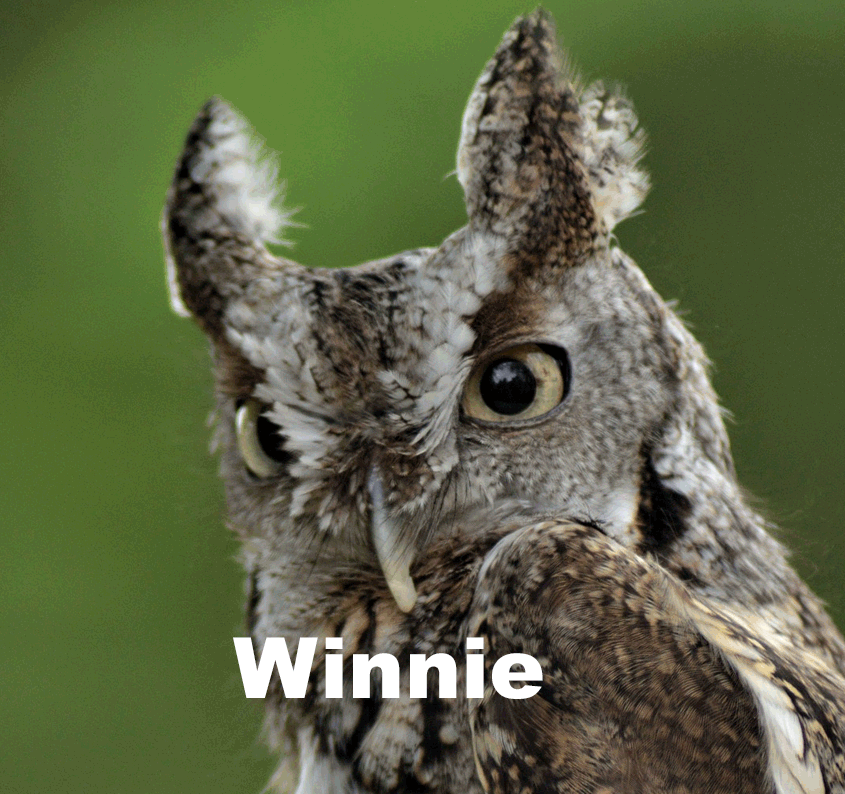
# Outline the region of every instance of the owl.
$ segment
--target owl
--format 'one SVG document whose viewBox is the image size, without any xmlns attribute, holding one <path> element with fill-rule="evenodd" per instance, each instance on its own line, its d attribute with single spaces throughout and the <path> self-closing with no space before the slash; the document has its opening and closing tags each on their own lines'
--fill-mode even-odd
<svg viewBox="0 0 845 794">
<path fill-rule="evenodd" d="M 266 697 L 266 734 L 282 760 L 273 786 L 300 794 L 540 792 L 799 794 L 845 792 L 845 643 L 818 600 L 800 580 L 737 483 L 723 419 L 702 348 L 617 243 L 613 228 L 641 205 L 650 183 L 640 164 L 645 139 L 629 100 L 600 83 L 583 86 L 565 65 L 550 16 L 540 10 L 515 22 L 480 76 L 463 116 L 456 166 L 469 221 L 436 248 L 413 250 L 348 269 L 310 269 L 269 252 L 290 219 L 277 200 L 274 167 L 239 114 L 218 98 L 205 104 L 190 130 L 165 205 L 163 228 L 173 307 L 196 320 L 210 339 L 216 377 L 216 444 L 221 453 L 230 527 L 240 539 L 247 584 L 247 625 L 257 657 L 268 638 L 319 638 L 305 697 L 289 699 L 275 674 Z M 408 663 L 411 653 L 465 655 L 468 637 L 481 639 L 488 684 L 474 697 L 409 696 Z M 391 654 L 400 662 L 400 697 L 353 697 L 346 678 L 341 697 L 326 697 L 326 638 L 341 638 L 344 670 L 356 654 Z M 543 669 L 539 692 L 530 698 L 506 698 L 488 682 L 494 660 L 512 652 L 532 655 Z M 458 665 L 458 690 L 467 682 L 465 665 Z"/>
</svg>

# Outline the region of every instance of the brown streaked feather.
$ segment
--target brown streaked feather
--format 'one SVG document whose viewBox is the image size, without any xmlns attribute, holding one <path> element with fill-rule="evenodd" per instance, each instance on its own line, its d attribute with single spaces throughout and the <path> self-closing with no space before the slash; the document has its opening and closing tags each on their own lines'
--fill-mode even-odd
<svg viewBox="0 0 845 794">
<path fill-rule="evenodd" d="M 576 145 L 583 126 L 576 90 L 566 72 L 551 17 L 538 11 L 514 24 L 480 77 L 465 113 L 458 157 L 458 175 L 464 190 L 472 227 L 508 238 L 508 249 L 521 267 L 542 263 L 574 263 L 592 249 L 597 236 L 603 232 L 593 210 L 590 189 Z"/>
</svg>

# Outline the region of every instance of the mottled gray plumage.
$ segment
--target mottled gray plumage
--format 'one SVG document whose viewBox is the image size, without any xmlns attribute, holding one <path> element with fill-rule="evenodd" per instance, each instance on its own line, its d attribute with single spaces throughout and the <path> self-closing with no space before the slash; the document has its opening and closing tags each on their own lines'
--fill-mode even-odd
<svg viewBox="0 0 845 794">
<path fill-rule="evenodd" d="M 270 254 L 265 247 L 286 220 L 273 191 L 274 170 L 253 143 L 246 123 L 222 101 L 210 100 L 192 126 L 169 193 L 163 224 L 174 307 L 198 320 L 212 341 L 218 385 L 218 437 L 232 529 L 241 537 L 249 586 L 248 625 L 258 651 L 266 637 L 342 636 L 347 663 L 353 653 L 392 653 L 403 663 L 403 698 L 326 700 L 320 646 L 306 699 L 285 701 L 276 680 L 267 699 L 267 735 L 284 757 L 276 785 L 301 793 L 425 791 L 459 794 L 478 792 L 844 792 L 845 783 L 845 644 L 816 597 L 800 581 L 736 482 L 727 436 L 701 347 L 615 242 L 611 229 L 640 206 L 649 184 L 638 163 L 644 141 L 630 102 L 599 84 L 583 88 L 564 66 L 550 18 L 539 12 L 515 22 L 476 85 L 463 120 L 457 173 L 466 198 L 469 223 L 438 246 L 343 270 L 311 270 Z M 528 700 L 507 700 L 489 687 L 481 700 L 407 697 L 407 654 L 445 652 L 462 659 L 466 636 L 485 637 L 488 665 L 507 652 L 536 655 L 545 673 L 541 692 Z"/>
</svg>

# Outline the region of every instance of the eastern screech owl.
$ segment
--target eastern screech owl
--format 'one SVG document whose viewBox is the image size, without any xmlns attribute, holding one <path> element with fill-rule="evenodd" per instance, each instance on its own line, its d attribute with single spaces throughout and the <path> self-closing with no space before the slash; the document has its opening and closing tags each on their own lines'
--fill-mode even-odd
<svg viewBox="0 0 845 794">
<path fill-rule="evenodd" d="M 629 101 L 598 83 L 583 88 L 564 66 L 550 18 L 540 11 L 516 22 L 483 72 L 464 114 L 457 161 L 469 222 L 436 248 L 415 250 L 346 270 L 306 268 L 267 252 L 286 219 L 274 193 L 275 168 L 262 157 L 244 120 L 219 99 L 207 102 L 191 128 L 169 193 L 163 225 L 174 308 L 194 316 L 211 340 L 217 380 L 217 433 L 232 529 L 241 537 L 248 582 L 248 626 L 258 653 L 267 637 L 343 637 L 343 654 L 388 652 L 399 658 L 406 684 L 408 654 L 444 652 L 461 659 L 467 635 L 485 639 L 485 665 L 515 650 L 536 656 L 545 675 L 540 693 L 530 699 L 506 700 L 488 685 L 483 698 L 378 698 L 326 699 L 320 644 L 306 698 L 285 700 L 276 676 L 267 698 L 267 733 L 284 758 L 276 786 L 321 794 L 368 792 L 844 792 L 845 783 L 845 644 L 817 599 L 788 567 L 783 550 L 742 496 L 703 350 L 616 243 L 611 230 L 642 203 L 649 181 L 639 164 L 644 139 Z"/>
</svg>

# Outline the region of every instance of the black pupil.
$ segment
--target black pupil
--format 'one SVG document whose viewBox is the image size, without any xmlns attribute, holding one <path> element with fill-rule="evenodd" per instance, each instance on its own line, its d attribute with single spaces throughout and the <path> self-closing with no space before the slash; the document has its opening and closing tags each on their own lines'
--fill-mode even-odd
<svg viewBox="0 0 845 794">
<path fill-rule="evenodd" d="M 280 433 L 278 426 L 263 414 L 260 414 L 256 421 L 256 435 L 261 449 L 274 461 L 281 463 L 287 463 L 291 462 L 292 458 L 291 454 L 283 448 L 284 438 Z"/>
<path fill-rule="evenodd" d="M 490 409 L 499 414 L 506 415 L 515 415 L 527 409 L 534 400 L 536 393 L 536 379 L 526 364 L 512 359 L 504 358 L 494 362 L 487 368 L 482 377 L 479 386 L 481 397 Z"/>
</svg>

